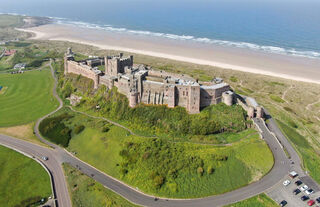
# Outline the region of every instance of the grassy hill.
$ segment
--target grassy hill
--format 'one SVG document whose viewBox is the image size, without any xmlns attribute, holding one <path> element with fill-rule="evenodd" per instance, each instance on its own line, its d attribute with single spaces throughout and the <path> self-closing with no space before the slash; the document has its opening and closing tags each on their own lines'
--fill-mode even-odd
<svg viewBox="0 0 320 207">
<path fill-rule="evenodd" d="M 24 156 L 19 153 L 7 148 L 0 146 L 0 166 L 1 164 L 0 173 L 0 206 L 12 207 L 17 206 L 27 206 L 40 200 L 43 198 L 48 198 L 51 194 L 51 186 L 49 177 L 46 171 L 36 162 L 31 159 Z"/>
<path fill-rule="evenodd" d="M 149 138 L 133 135 L 124 129 L 113 125 L 104 120 L 91 118 L 87 116 L 65 109 L 49 118 L 45 126 L 40 126 L 43 133 L 42 127 L 49 126 L 48 132 L 55 134 L 50 140 L 62 145 L 68 142 L 67 149 L 78 157 L 110 175 L 127 183 L 147 193 L 159 196 L 184 198 L 195 197 L 200 197 L 223 193 L 243 186 L 258 179 L 269 171 L 273 165 L 273 155 L 265 143 L 254 130 L 248 130 L 238 134 L 237 139 L 234 134 L 225 135 L 218 138 L 224 141 L 225 145 L 197 144 L 191 141 L 173 141 L 170 137 L 162 138 Z M 56 134 L 64 134 L 65 130 L 69 132 L 69 137 Z M 61 140 L 63 136 L 67 141 Z"/>
<path fill-rule="evenodd" d="M 0 85 L 6 87 L 6 91 L 2 94 L 0 94 L 0 127 L 4 127 L 25 124 L 35 120 L 48 113 L 54 110 L 58 105 L 58 101 L 52 96 L 53 79 L 49 69 L 39 71 L 35 71 L 27 72 L 23 74 L 0 74 Z"/>
</svg>

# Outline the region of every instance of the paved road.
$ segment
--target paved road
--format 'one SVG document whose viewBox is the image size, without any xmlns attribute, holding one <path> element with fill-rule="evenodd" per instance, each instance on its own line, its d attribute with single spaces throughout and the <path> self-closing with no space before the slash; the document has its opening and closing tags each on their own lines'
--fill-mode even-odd
<svg viewBox="0 0 320 207">
<path fill-rule="evenodd" d="M 61 99 L 57 96 L 56 89 L 56 80 L 53 91 L 54 96 L 59 100 L 60 106 L 54 111 L 38 120 L 35 126 L 35 132 L 39 139 L 54 149 L 49 149 L 20 140 L 0 135 L 0 143 L 8 145 L 32 155 L 38 156 L 45 155 L 49 157 L 49 161 L 45 163 L 50 170 L 54 178 L 54 184 L 56 191 L 56 196 L 59 206 L 67 207 L 71 206 L 70 200 L 66 184 L 61 166 L 61 163 L 65 162 L 70 164 L 97 181 L 132 202 L 143 206 L 160 207 L 166 206 L 171 207 L 189 207 L 200 206 L 204 207 L 208 206 L 221 206 L 232 203 L 237 202 L 264 192 L 279 183 L 283 178 L 292 168 L 302 173 L 300 166 L 300 160 L 296 153 L 290 144 L 282 134 L 271 119 L 269 126 L 279 138 L 282 144 L 286 147 L 295 163 L 292 167 L 289 161 L 276 138 L 271 134 L 262 120 L 258 119 L 254 119 L 254 121 L 261 131 L 261 135 L 269 146 L 274 156 L 275 163 L 271 171 L 264 177 L 260 180 L 247 186 L 237 190 L 220 195 L 197 199 L 182 200 L 164 199 L 154 200 L 154 197 L 146 195 L 107 175 L 103 173 L 86 163 L 76 158 L 60 147 L 45 140 L 40 134 L 38 128 L 40 122 L 47 117 L 59 110 L 63 104 Z M 54 72 L 51 66 L 51 70 L 54 78 Z"/>
<path fill-rule="evenodd" d="M 46 156 L 49 158 L 48 161 L 41 162 L 47 167 L 53 178 L 53 185 L 54 193 L 58 201 L 59 206 L 67 207 L 71 207 L 71 204 L 69 196 L 66 182 L 64 177 L 64 173 L 61 165 L 61 161 L 58 156 L 56 151 L 48 148 L 44 147 L 22 140 L 0 134 L 0 144 L 7 147 L 18 150 L 31 156 L 33 156 L 41 160 L 41 156 Z"/>
</svg>

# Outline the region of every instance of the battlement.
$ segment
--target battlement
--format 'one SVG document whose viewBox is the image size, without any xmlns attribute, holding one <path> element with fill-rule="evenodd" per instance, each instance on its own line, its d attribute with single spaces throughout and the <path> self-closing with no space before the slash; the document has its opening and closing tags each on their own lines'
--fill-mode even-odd
<svg viewBox="0 0 320 207">
<path fill-rule="evenodd" d="M 217 103 L 224 102 L 228 105 L 233 105 L 233 93 L 229 92 L 230 86 L 221 79 L 217 78 L 210 82 L 204 83 L 200 83 L 196 80 L 186 75 L 175 74 L 152 69 L 143 65 L 133 65 L 133 56 L 123 57 L 122 52 L 117 56 L 107 56 L 103 58 L 97 57 L 80 61 L 74 61 L 74 55 L 71 49 L 68 49 L 65 58 L 65 74 L 69 73 L 80 74 L 94 81 L 94 88 L 98 88 L 99 85 L 104 85 L 108 88 L 117 87 L 119 92 L 127 96 L 129 101 L 129 107 L 135 107 L 138 103 L 167 105 L 169 107 L 181 106 L 186 108 L 189 113 L 199 113 L 201 108 Z M 96 66 L 105 65 L 105 72 L 100 71 Z"/>
</svg>

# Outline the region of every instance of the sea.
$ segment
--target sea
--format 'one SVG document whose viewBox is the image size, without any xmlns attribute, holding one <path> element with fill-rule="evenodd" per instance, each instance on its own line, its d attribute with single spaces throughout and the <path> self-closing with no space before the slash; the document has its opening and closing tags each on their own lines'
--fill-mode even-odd
<svg viewBox="0 0 320 207">
<path fill-rule="evenodd" d="M 0 0 L 0 13 L 6 13 L 24 15 L 50 17 L 56 24 L 69 24 L 84 27 L 142 36 L 151 36 L 182 41 L 190 41 L 208 45 L 219 45 L 229 47 L 245 48 L 270 53 L 282 54 L 312 58 L 320 58 L 320 0 L 89 0 Z"/>
</svg>

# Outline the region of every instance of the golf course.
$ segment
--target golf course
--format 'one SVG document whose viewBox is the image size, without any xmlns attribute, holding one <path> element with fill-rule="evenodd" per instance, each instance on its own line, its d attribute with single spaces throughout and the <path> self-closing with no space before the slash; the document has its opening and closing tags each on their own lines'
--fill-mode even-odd
<svg viewBox="0 0 320 207">
<path fill-rule="evenodd" d="M 0 95 L 0 101 L 1 105 L 0 110 L 0 127 L 6 127 L 25 124 L 34 121 L 44 115 L 54 110 L 58 105 L 57 100 L 53 97 L 52 92 L 53 84 L 53 80 L 48 67 L 48 69 L 32 71 L 26 72 L 22 74 L 0 74 L 0 86 L 3 86 L 4 91 Z"/>
</svg>

